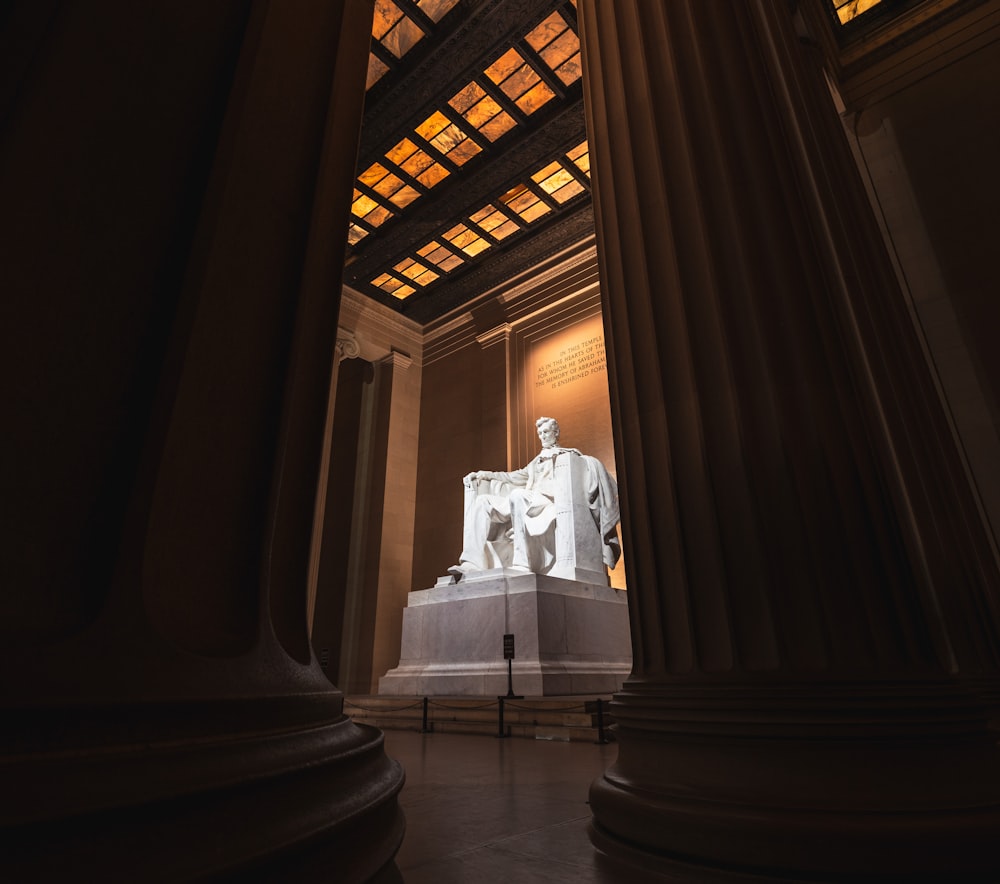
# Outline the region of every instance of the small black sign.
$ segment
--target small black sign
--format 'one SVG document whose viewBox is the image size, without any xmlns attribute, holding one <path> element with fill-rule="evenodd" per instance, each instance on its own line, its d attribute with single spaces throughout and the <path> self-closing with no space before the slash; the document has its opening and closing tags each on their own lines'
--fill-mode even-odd
<svg viewBox="0 0 1000 884">
<path fill-rule="evenodd" d="M 514 645 L 514 634 L 505 634 L 503 637 L 504 659 L 510 660 L 515 658 Z"/>
</svg>

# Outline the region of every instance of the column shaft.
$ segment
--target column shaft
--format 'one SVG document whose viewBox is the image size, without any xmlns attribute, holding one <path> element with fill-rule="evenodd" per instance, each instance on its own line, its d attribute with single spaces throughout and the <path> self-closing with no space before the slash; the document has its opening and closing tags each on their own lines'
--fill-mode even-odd
<svg viewBox="0 0 1000 884">
<path fill-rule="evenodd" d="M 15 3 L 4 21 L 32 45 L 0 87 L 6 132 L 0 149 L 0 206 L 13 247 L 0 268 L 15 320 L 2 328 L 13 340 L 0 351 L 16 363 L 0 382 L 11 391 L 14 451 L 4 461 L 21 472 L 2 501 L 22 527 L 2 541 L 8 581 L 2 667 L 5 727 L 0 744 L 4 870 L 13 880 L 181 880 L 236 874 L 274 880 L 367 879 L 390 867 L 403 831 L 396 798 L 403 774 L 384 754 L 380 732 L 353 724 L 310 654 L 306 626 L 309 540 L 337 315 L 344 242 L 363 95 L 373 3 L 342 0 L 280 3 L 233 0 L 196 10 L 167 3 L 102 5 L 98 11 L 66 5 Z"/>
<path fill-rule="evenodd" d="M 811 877 L 860 873 L 880 843 L 879 871 L 922 868 L 948 838 L 945 809 L 965 794 L 976 809 L 962 820 L 971 844 L 996 822 L 996 799 L 981 790 L 972 769 L 997 770 L 973 678 L 998 672 L 997 562 L 961 469 L 941 408 L 819 70 L 811 64 L 784 3 L 699 0 L 659 2 L 580 0 L 587 108 L 631 611 L 635 670 L 614 704 L 621 743 L 619 761 L 592 790 L 597 844 L 702 880 L 727 880 L 723 867 Z M 949 759 L 950 773 L 919 784 L 913 778 L 933 756 Z M 884 814 L 865 833 L 849 814 Z M 927 740 L 924 751 L 902 752 L 902 740 Z M 894 830 L 907 810 L 915 810 L 912 829 Z M 968 869 L 985 860 L 982 851 L 969 851 Z"/>
</svg>

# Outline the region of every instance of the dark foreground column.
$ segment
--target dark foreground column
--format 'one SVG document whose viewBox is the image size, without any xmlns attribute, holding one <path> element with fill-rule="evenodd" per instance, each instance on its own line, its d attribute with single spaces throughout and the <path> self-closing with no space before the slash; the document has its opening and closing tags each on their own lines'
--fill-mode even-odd
<svg viewBox="0 0 1000 884">
<path fill-rule="evenodd" d="M 354 0 L 284 2 L 122 3 L 14 3 L 5 9 L 0 50 L 8 61 L 0 91 L 3 332 L 3 583 L 0 644 L 3 709 L 0 816 L 3 876 L 8 880 L 173 881 L 220 875 L 245 880 L 362 880 L 391 874 L 403 824 L 396 800 L 403 773 L 383 754 L 381 733 L 352 723 L 310 654 L 306 623 L 308 555 L 328 381 L 335 343 L 343 247 L 361 111 L 373 4 Z"/>
<path fill-rule="evenodd" d="M 608 853 L 697 882 L 745 880 L 744 875 L 800 880 L 994 880 L 1000 870 L 1000 759 L 987 723 L 1000 646 L 997 565 L 922 356 L 820 76 L 796 35 L 788 4 L 771 0 L 581 0 L 586 85 L 624 533 L 627 550 L 635 670 L 613 703 L 620 744 L 619 761 L 592 787 L 593 841 Z"/>
</svg>

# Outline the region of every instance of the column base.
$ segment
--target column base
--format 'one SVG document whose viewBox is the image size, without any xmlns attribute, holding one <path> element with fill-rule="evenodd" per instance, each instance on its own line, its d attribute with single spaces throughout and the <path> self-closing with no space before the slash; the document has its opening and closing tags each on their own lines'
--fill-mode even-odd
<svg viewBox="0 0 1000 884">
<path fill-rule="evenodd" d="M 403 837 L 403 816 L 396 799 L 404 778 L 400 765 L 384 755 L 382 732 L 344 717 L 339 694 L 329 698 L 307 697 L 162 706 L 25 712 L 19 724 L 22 737 L 35 728 L 47 749 L 19 755 L 12 751 L 1 764 L 6 796 L 0 817 L 4 841 L 3 872 L 11 881 L 81 880 L 172 881 L 204 878 L 273 881 L 398 881 L 393 860 Z M 199 721 L 203 726 L 181 737 L 177 721 Z M 59 745 L 59 728 L 74 735 L 75 748 Z"/>
<path fill-rule="evenodd" d="M 1000 858 L 995 845 L 1000 826 L 1000 751 L 977 700 L 941 686 L 884 685 L 774 687 L 721 685 L 717 693 L 704 686 L 682 690 L 626 690 L 611 703 L 619 744 L 619 761 L 591 786 L 592 841 L 599 850 L 622 862 L 666 875 L 669 880 L 706 882 L 791 881 L 1000 881 Z"/>
</svg>

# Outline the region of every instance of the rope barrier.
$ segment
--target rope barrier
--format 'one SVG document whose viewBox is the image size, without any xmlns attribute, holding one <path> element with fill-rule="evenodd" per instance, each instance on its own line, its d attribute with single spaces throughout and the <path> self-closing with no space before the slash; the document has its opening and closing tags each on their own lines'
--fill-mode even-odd
<svg viewBox="0 0 1000 884">
<path fill-rule="evenodd" d="M 533 706 L 514 703 L 504 697 L 498 697 L 497 700 L 474 705 L 463 704 L 455 705 L 432 700 L 425 696 L 409 705 L 393 707 L 369 707 L 345 698 L 345 706 L 371 713 L 408 711 L 422 706 L 421 733 L 433 733 L 433 723 L 428 713 L 430 706 L 452 711 L 477 711 L 490 708 L 496 708 L 498 712 L 498 737 L 502 738 L 511 736 L 511 727 L 504 722 L 505 708 L 541 714 L 579 712 L 587 713 L 590 705 L 596 705 L 598 744 L 607 744 L 609 740 L 605 732 L 605 701 L 599 697 L 594 700 L 586 700 L 579 704 L 562 707 Z M 459 723 L 461 719 L 455 718 L 452 722 Z"/>
<path fill-rule="evenodd" d="M 398 707 L 367 707 L 362 705 L 345 699 L 345 706 L 360 709 L 367 712 L 392 712 L 403 711 L 415 708 L 422 705 L 422 701 L 418 701 L 410 705 Z"/>
<path fill-rule="evenodd" d="M 466 709 L 471 710 L 475 710 L 493 707 L 497 705 L 496 701 L 491 701 L 484 704 L 475 706 L 461 705 L 450 705 L 433 701 L 429 701 L 431 705 L 441 708 L 453 710 L 462 710 Z"/>
</svg>

